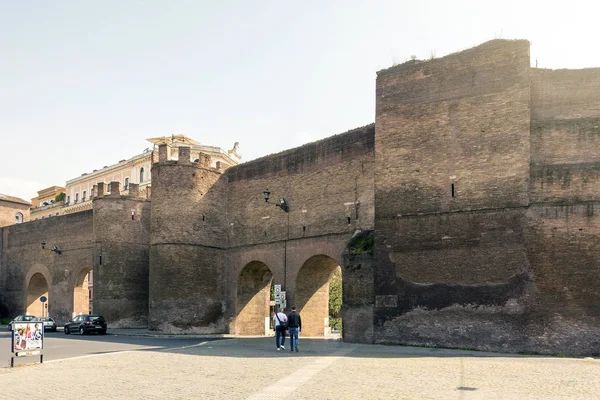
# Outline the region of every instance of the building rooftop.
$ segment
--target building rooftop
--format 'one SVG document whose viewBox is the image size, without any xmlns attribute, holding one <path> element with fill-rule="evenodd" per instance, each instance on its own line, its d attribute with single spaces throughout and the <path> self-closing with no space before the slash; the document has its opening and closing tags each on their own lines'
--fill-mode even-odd
<svg viewBox="0 0 600 400">
<path fill-rule="evenodd" d="M 3 201 L 15 203 L 27 205 L 31 206 L 31 203 L 24 200 L 20 198 L 13 196 L 11 196 L 0 193 L 0 201 Z"/>
</svg>

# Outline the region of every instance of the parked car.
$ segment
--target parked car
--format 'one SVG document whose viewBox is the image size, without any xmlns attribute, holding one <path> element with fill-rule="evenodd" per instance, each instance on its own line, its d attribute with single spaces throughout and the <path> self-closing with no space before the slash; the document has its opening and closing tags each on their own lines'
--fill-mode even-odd
<svg viewBox="0 0 600 400">
<path fill-rule="evenodd" d="M 20 315 L 16 317 L 8 324 L 8 330 L 11 331 L 13 330 L 13 323 L 18 322 L 32 322 L 37 320 L 37 317 L 32 315 Z"/>
<path fill-rule="evenodd" d="M 107 324 L 105 319 L 101 315 L 93 314 L 84 314 L 75 316 L 72 320 L 66 323 L 64 327 L 64 333 L 67 335 L 71 333 L 78 332 L 82 335 L 95 332 L 102 334 L 106 334 L 107 328 Z"/>
<path fill-rule="evenodd" d="M 57 331 L 57 326 L 54 320 L 50 317 L 41 317 L 37 319 L 42 322 L 43 322 L 44 329 L 45 331 L 47 330 L 55 332 Z"/>
</svg>

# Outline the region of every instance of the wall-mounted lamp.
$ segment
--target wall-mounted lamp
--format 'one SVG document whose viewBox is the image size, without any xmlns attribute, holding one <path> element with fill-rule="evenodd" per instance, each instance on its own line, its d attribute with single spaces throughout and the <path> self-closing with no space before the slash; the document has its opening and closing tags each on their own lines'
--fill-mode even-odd
<svg viewBox="0 0 600 400">
<path fill-rule="evenodd" d="M 289 206 L 285 198 L 281 197 L 279 200 L 279 203 L 275 203 L 269 202 L 270 194 L 271 194 L 269 190 L 267 189 L 266 188 L 263 194 L 266 202 L 270 204 L 274 204 L 276 206 L 281 208 L 284 212 L 288 213 L 289 211 Z"/>
</svg>

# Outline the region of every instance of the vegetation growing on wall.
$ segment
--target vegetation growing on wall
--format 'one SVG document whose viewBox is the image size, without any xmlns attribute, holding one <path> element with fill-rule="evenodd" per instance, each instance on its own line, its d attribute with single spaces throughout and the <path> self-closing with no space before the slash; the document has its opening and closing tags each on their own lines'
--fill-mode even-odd
<svg viewBox="0 0 600 400">
<path fill-rule="evenodd" d="M 347 247 L 350 254 L 354 255 L 358 255 L 366 253 L 373 256 L 374 246 L 374 230 L 367 230 L 365 231 L 360 231 L 355 234 L 349 242 Z"/>
<path fill-rule="evenodd" d="M 342 279 L 341 268 L 337 267 L 330 278 L 329 291 L 329 324 L 330 328 L 335 329 L 341 330 L 342 328 L 341 310 L 342 304 Z"/>
<path fill-rule="evenodd" d="M 54 200 L 56 201 L 54 202 L 59 202 L 64 200 L 65 196 L 65 193 L 63 192 L 58 194 L 57 194 Z"/>
</svg>

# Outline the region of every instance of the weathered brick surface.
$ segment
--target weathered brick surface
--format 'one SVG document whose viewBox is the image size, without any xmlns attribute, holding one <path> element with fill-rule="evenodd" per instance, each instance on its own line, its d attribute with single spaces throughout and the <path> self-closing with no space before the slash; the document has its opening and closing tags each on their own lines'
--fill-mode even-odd
<svg viewBox="0 0 600 400">
<path fill-rule="evenodd" d="M 531 74 L 531 185 L 532 201 L 565 201 L 596 200 L 600 198 L 600 68 L 576 70 L 554 70 L 532 69 Z"/>
<path fill-rule="evenodd" d="M 471 49 L 427 62 L 409 62 L 378 73 L 376 89 L 375 182 L 376 219 L 394 217 L 399 214 L 476 209 L 493 207 L 522 206 L 528 204 L 529 154 L 529 43 L 525 41 L 498 41 L 489 42 Z M 452 198 L 452 184 L 456 194 Z"/>
<path fill-rule="evenodd" d="M 0 271 L 3 276 L 3 298 L 11 317 L 27 311 L 27 289 L 32 278 L 36 281 L 43 277 L 48 289 L 48 313 L 60 324 L 71 318 L 74 302 L 73 296 L 77 278 L 82 271 L 92 270 L 93 239 L 92 222 L 92 211 L 87 211 L 39 220 L 3 228 L 2 265 Z M 57 246 L 61 254 L 50 251 L 53 245 Z M 41 315 L 41 303 L 38 310 L 34 315 Z M 42 241 L 47 242 L 44 250 L 41 246 Z"/>
<path fill-rule="evenodd" d="M 345 340 L 369 343 L 406 343 L 499 350 L 597 354 L 600 343 L 599 238 L 599 182 L 600 70 L 550 71 L 529 68 L 529 44 L 525 41 L 495 40 L 469 50 L 425 62 L 411 62 L 377 73 L 376 123 L 228 169 L 210 168 L 206 156 L 192 163 L 185 148 L 180 148 L 180 162 L 166 160 L 166 147 L 160 147 L 153 169 L 152 203 L 122 199 L 117 192 L 96 201 L 94 232 L 90 232 L 91 214 L 74 214 L 71 219 L 0 229 L 0 307 L 21 311 L 27 302 L 24 282 L 35 282 L 29 295 L 32 299 L 45 289 L 42 277 L 49 283 L 52 311 L 65 316 L 75 283 L 93 264 L 102 273 L 97 290 L 97 307 L 130 315 L 147 307 L 149 328 L 165 332 L 263 334 L 271 284 L 282 284 L 287 292 L 287 303 L 298 307 L 303 318 L 303 334 L 325 335 L 329 275 L 341 265 L 345 301 L 342 310 Z M 375 249 L 349 249 L 349 242 L 357 230 L 374 231 Z M 68 249 L 58 263 L 36 248 L 42 237 Z M 270 189 L 272 204 L 285 197 L 290 213 L 264 201 L 263 190 Z M 130 207 L 142 216 L 141 223 L 128 219 Z M 79 227 L 83 235 L 72 235 L 71 227 Z"/>
<path fill-rule="evenodd" d="M 209 169 L 201 168 L 187 160 L 176 162 L 172 161 L 155 163 L 152 170 L 153 189 L 149 280 L 149 328 L 166 332 L 180 332 L 213 333 L 226 331 L 224 290 L 226 274 L 222 262 L 227 244 L 226 237 L 226 178 L 221 174 Z"/>
<path fill-rule="evenodd" d="M 374 212 L 373 183 L 373 153 L 374 127 L 371 125 L 231 168 L 227 170 L 228 183 L 227 206 L 229 251 L 230 255 L 229 264 L 236 267 L 228 280 L 229 303 L 241 307 L 236 301 L 238 280 L 249 278 L 242 274 L 242 268 L 256 261 L 262 262 L 273 276 L 273 283 L 282 285 L 287 291 L 287 305 L 296 305 L 303 318 L 303 333 L 320 337 L 326 332 L 325 325 L 328 309 L 328 279 L 334 268 L 342 263 L 342 254 L 349 239 L 357 229 L 372 229 Z M 265 203 L 262 192 L 268 188 L 271 193 L 271 202 L 277 203 L 283 196 L 289 204 L 289 214 L 272 204 Z M 230 331 L 242 331 L 247 319 L 234 312 L 231 317 Z M 254 301 L 255 318 L 263 320 L 266 315 L 259 295 Z M 254 285 L 260 285 L 261 277 L 255 276 Z"/>
<path fill-rule="evenodd" d="M 150 219 L 150 202 L 139 198 L 111 194 L 111 196 L 98 197 L 94 198 L 94 219 L 93 223 L 95 243 L 93 260 L 94 272 L 94 312 L 102 314 L 113 327 L 146 327 L 148 314 Z"/>
</svg>

